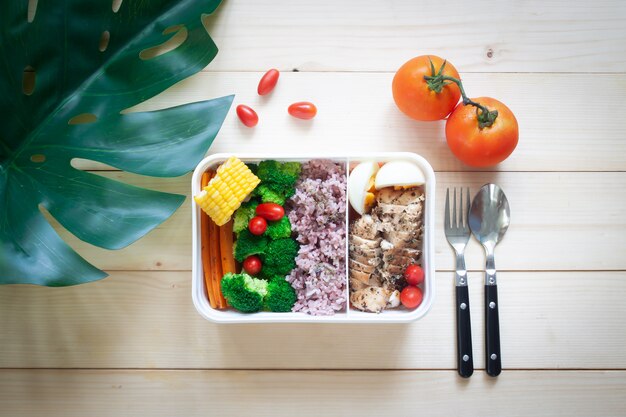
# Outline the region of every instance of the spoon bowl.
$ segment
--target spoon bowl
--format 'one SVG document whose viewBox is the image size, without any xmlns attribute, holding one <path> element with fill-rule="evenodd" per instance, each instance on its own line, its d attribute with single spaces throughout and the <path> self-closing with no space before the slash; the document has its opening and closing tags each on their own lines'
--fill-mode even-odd
<svg viewBox="0 0 626 417">
<path fill-rule="evenodd" d="M 494 184 L 485 184 L 479 191 L 474 199 L 470 210 L 469 221 L 470 228 L 477 239 L 483 246 L 489 246 L 492 251 L 505 234 L 510 224 L 510 208 L 506 196 L 500 187 Z"/>
</svg>

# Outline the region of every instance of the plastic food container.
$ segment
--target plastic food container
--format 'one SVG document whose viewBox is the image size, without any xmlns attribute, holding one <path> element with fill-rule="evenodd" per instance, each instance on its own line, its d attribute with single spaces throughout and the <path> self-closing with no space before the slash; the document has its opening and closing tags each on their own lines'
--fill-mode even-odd
<svg viewBox="0 0 626 417">
<path fill-rule="evenodd" d="M 254 163 L 270 159 L 284 162 L 289 161 L 305 162 L 314 159 L 327 159 L 346 164 L 346 173 L 351 163 L 367 160 L 375 160 L 379 162 L 386 162 L 399 159 L 412 161 L 420 167 L 426 177 L 425 190 L 424 229 L 422 255 L 422 267 L 425 273 L 425 279 L 422 286 L 424 297 L 420 306 L 412 311 L 400 308 L 386 310 L 379 314 L 364 312 L 351 308 L 347 301 L 345 311 L 338 312 L 331 316 L 314 316 L 303 313 L 284 313 L 260 312 L 248 314 L 239 312 L 232 309 L 220 310 L 211 308 L 206 295 L 201 254 L 200 218 L 201 210 L 192 198 L 192 237 L 193 241 L 192 288 L 192 299 L 197 310 L 204 318 L 219 323 L 402 323 L 411 322 L 422 317 L 430 310 L 434 297 L 435 268 L 434 263 L 434 214 L 435 192 L 435 174 L 430 164 L 422 157 L 416 154 L 402 152 L 355 154 L 348 156 L 326 155 L 296 155 L 220 153 L 208 156 L 199 163 L 192 176 L 192 195 L 199 193 L 201 188 L 201 176 L 209 168 L 215 169 L 232 155 L 236 156 L 244 162 Z M 348 274 L 346 270 L 346 299 L 348 299 Z M 346 211 L 346 232 L 348 227 L 348 215 Z"/>
</svg>

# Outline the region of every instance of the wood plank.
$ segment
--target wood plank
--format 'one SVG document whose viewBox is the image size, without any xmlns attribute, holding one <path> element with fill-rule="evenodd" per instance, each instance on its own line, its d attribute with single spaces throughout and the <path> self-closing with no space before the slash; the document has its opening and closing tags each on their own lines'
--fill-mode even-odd
<svg viewBox="0 0 626 417">
<path fill-rule="evenodd" d="M 443 210 L 446 187 L 470 187 L 473 194 L 486 182 L 497 182 L 507 194 L 512 210 L 512 223 L 504 239 L 496 250 L 497 267 L 502 270 L 626 270 L 626 216 L 626 173 L 567 173 L 481 172 L 468 173 L 456 172 L 437 173 L 435 244 L 436 269 L 452 271 L 454 258 L 443 234 Z M 174 216 L 139 241 L 122 250 L 109 251 L 91 246 L 79 240 L 57 226 L 62 237 L 83 256 L 98 267 L 109 270 L 191 270 L 191 227 L 190 198 Z M 117 172 L 104 172 L 103 175 L 141 186 L 189 195 L 190 176 L 163 180 Z M 479 244 L 472 239 L 467 248 L 467 266 L 475 270 L 482 270 L 484 255 Z"/>
<path fill-rule="evenodd" d="M 283 73 L 276 89 L 270 96 L 257 96 L 256 87 L 262 73 L 200 73 L 139 106 L 133 110 L 153 110 L 236 93 L 235 101 L 210 152 L 246 152 L 309 153 L 321 151 L 340 154 L 354 152 L 356 144 L 359 151 L 409 151 L 423 155 L 436 170 L 455 171 L 475 170 L 464 165 L 451 154 L 445 141 L 444 122 L 416 122 L 406 117 L 396 108 L 391 95 L 392 73 Z M 473 74 L 463 73 L 465 89 L 472 96 L 492 96 L 507 104 L 515 113 L 520 125 L 520 143 L 512 156 L 493 170 L 512 171 L 622 171 L 626 169 L 626 126 L 622 104 L 626 95 L 626 74 Z M 314 121 L 301 121 L 288 116 L 286 110 L 289 104 L 307 99 L 317 105 L 319 112 Z M 235 113 L 235 107 L 243 102 L 256 109 L 260 118 L 259 125 L 252 129 L 242 126 Z M 101 165 L 83 162 L 77 165 L 84 169 L 98 169 Z"/>
<path fill-rule="evenodd" d="M 0 368 L 137 368 L 378 369 L 455 369 L 455 334 L 453 273 L 447 272 L 437 273 L 433 309 L 421 320 L 408 325 L 217 325 L 203 319 L 194 309 L 190 295 L 191 277 L 189 272 L 113 272 L 111 277 L 95 283 L 69 288 L 48 288 L 25 286 L 0 286 Z M 499 276 L 499 291 L 503 366 L 507 375 L 509 369 L 626 369 L 626 358 L 623 347 L 626 342 L 626 303 L 622 302 L 626 289 L 626 272 L 501 272 Z M 475 367 L 483 369 L 483 276 L 477 272 L 469 274 Z"/>
<path fill-rule="evenodd" d="M 457 0 L 446 3 L 445 8 L 430 7 L 422 2 L 398 0 L 384 2 L 351 0 L 338 2 L 330 0 L 276 1 L 241 0 L 225 2 L 214 17 L 209 18 L 208 29 L 221 51 L 208 69 L 214 71 L 263 71 L 275 67 L 285 71 L 295 68 L 301 71 L 394 71 L 408 58 L 431 52 L 449 58 L 461 71 L 556 72 L 625 72 L 626 65 L 626 4 L 618 0 L 602 0 L 594 2 L 591 8 L 588 2 L 578 0 L 565 2 L 556 0 L 493 3 L 486 0 L 467 1 Z"/>
<path fill-rule="evenodd" d="M 367 372 L 309 371 L 165 371 L 9 370 L 0 372 L 0 399 L 4 415 L 15 417 L 58 416 L 165 416 L 182 415 L 190 417 L 207 415 L 234 416 L 251 415 L 260 416 L 351 416 L 412 415 L 418 410 L 431 416 L 565 416 L 623 416 L 626 410 L 623 399 L 626 392 L 626 372 L 507 372 L 495 379 L 480 373 L 467 380 L 462 380 L 452 371 Z"/>
<path fill-rule="evenodd" d="M 470 187 L 473 196 L 483 184 L 491 182 L 499 184 L 506 193 L 511 209 L 511 224 L 504 238 L 496 249 L 496 266 L 501 269 L 518 270 L 601 270 L 626 269 L 626 216 L 626 173 L 495 173 L 438 173 L 436 237 L 436 269 L 454 270 L 454 258 L 443 233 L 443 213 L 446 187 Z M 468 269 L 484 270 L 484 249 L 473 239 L 467 244 L 466 255 Z"/>
</svg>

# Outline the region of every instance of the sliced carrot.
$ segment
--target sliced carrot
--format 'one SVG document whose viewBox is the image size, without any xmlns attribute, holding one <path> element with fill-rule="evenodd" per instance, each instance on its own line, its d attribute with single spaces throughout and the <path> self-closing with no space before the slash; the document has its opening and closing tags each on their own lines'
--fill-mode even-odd
<svg viewBox="0 0 626 417">
<path fill-rule="evenodd" d="M 222 263 L 220 249 L 220 227 L 210 219 L 209 224 L 209 254 L 211 265 L 210 276 L 212 292 L 212 295 L 218 309 L 222 309 L 227 307 L 225 300 L 222 302 L 223 298 L 221 292 L 220 283 L 222 276 Z"/>
<path fill-rule="evenodd" d="M 227 273 L 236 273 L 236 266 L 233 253 L 233 221 L 232 219 L 227 223 L 220 227 L 220 248 L 222 267 L 222 276 Z M 220 299 L 226 303 L 220 290 Z M 221 277 L 217 284 L 219 285 L 221 281 Z"/>
<path fill-rule="evenodd" d="M 207 295 L 211 308 L 217 308 L 217 303 L 214 294 L 212 275 L 212 272 L 214 267 L 211 261 L 210 249 L 211 245 L 210 224 L 214 222 L 209 218 L 207 214 L 201 211 L 200 216 L 201 238 L 201 250 L 203 269 L 204 278 Z M 206 171 L 201 178 L 201 187 L 204 188 L 208 183 L 214 174 L 212 171 Z"/>
</svg>

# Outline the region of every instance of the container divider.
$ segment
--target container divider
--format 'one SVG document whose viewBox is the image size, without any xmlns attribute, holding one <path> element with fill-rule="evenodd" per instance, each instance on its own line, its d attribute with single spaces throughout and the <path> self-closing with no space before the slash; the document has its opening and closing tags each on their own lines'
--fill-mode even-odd
<svg viewBox="0 0 626 417">
<path fill-rule="evenodd" d="M 345 284 L 346 306 L 346 315 L 349 320 L 351 313 L 350 302 L 349 297 L 350 293 L 349 288 L 349 204 L 350 204 L 348 199 L 349 193 L 349 180 L 348 182 L 349 175 L 350 161 L 350 157 L 347 157 L 345 161 L 346 167 L 346 198 L 345 221 L 345 256 Z"/>
</svg>

